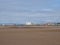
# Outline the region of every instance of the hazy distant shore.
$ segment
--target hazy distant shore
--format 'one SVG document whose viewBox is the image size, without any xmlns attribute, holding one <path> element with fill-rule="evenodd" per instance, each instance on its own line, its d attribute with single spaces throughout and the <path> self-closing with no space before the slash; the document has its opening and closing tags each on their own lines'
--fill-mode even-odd
<svg viewBox="0 0 60 45">
<path fill-rule="evenodd" d="M 0 31 L 21 31 L 34 32 L 60 32 L 60 26 L 0 26 Z"/>
</svg>

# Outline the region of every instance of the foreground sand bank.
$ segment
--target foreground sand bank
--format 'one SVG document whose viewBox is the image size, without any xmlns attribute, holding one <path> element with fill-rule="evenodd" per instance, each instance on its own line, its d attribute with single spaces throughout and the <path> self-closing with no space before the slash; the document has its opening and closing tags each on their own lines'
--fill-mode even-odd
<svg viewBox="0 0 60 45">
<path fill-rule="evenodd" d="M 36 28 L 28 27 L 30 28 L 24 27 L 20 28 L 22 27 L 13 27 L 5 28 L 7 27 L 3 28 L 0 28 L 0 45 L 60 45 L 60 28 L 58 27 L 47 27 L 49 28 L 45 27 L 40 27 Z"/>
</svg>

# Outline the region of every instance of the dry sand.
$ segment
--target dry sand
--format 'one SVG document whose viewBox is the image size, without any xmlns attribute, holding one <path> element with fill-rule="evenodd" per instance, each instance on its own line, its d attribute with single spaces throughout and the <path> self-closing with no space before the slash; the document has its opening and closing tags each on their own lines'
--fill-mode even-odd
<svg viewBox="0 0 60 45">
<path fill-rule="evenodd" d="M 40 28 L 42 27 L 38 28 L 2 28 L 4 29 L 0 28 L 0 45 L 60 45 L 60 26 L 59 28 L 55 27 L 47 27 L 49 28 L 44 27 Z M 43 30 L 43 31 L 42 32 L 42 30 Z"/>
</svg>

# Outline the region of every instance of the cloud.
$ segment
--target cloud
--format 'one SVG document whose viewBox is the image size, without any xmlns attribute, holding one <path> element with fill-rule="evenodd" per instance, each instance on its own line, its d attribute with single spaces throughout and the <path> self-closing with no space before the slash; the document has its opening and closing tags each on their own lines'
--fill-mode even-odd
<svg viewBox="0 0 60 45">
<path fill-rule="evenodd" d="M 47 0 L 33 0 L 33 1 L 32 0 L 30 1 L 30 0 L 0 0 L 0 22 L 16 22 L 16 23 L 19 23 L 22 22 L 22 23 L 25 22 L 26 20 L 28 20 L 28 18 L 29 18 L 29 20 L 33 21 L 33 22 L 48 22 L 48 21 L 52 21 L 53 22 L 53 21 L 56 21 L 57 20 L 60 21 L 59 19 L 60 19 L 60 11 L 59 10 L 60 8 L 57 8 L 57 5 L 59 7 L 59 4 L 56 5 L 56 6 L 55 6 L 55 3 L 54 0 L 53 1 L 51 0 L 50 2 L 49 0 L 47 1 Z M 55 7 L 51 6 L 54 5 Z M 54 2 L 54 3 L 53 2 Z M 55 10 L 56 9 L 56 10 Z M 58 9 L 58 10 L 57 9 Z M 30 18 L 29 17 L 30 17 Z"/>
<path fill-rule="evenodd" d="M 3 21 L 10 23 L 8 22 L 15 23 L 23 23 L 21 22 L 26 23 L 24 22 L 31 20 L 29 21 L 36 22 L 38 23 L 39 22 L 51 22 L 49 21 L 53 22 L 57 20 L 59 21 L 60 17 L 59 19 L 60 15 L 58 14 L 57 16 L 57 13 L 52 13 L 54 14 L 50 13 L 39 13 L 27 12 L 11 12 L 7 11 L 9 12 L 0 12 L 0 21 L 3 22 L 5 22 Z"/>
<path fill-rule="evenodd" d="M 55 11 L 52 9 L 41 9 L 41 11 Z"/>
</svg>

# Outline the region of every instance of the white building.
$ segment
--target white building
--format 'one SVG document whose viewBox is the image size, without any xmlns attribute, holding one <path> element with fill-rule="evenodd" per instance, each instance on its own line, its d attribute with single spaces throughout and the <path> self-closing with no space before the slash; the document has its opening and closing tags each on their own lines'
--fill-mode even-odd
<svg viewBox="0 0 60 45">
<path fill-rule="evenodd" d="M 33 23 L 31 22 L 26 22 L 26 25 L 33 25 Z"/>
</svg>

